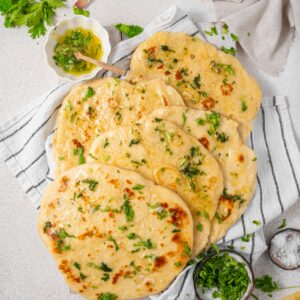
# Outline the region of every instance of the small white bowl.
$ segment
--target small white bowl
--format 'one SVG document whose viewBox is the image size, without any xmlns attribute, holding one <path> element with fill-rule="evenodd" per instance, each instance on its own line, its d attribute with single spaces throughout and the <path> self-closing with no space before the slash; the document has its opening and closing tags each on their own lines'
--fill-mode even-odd
<svg viewBox="0 0 300 300">
<path fill-rule="evenodd" d="M 100 39 L 102 46 L 103 54 L 101 58 L 101 62 L 107 62 L 107 60 L 111 50 L 111 47 L 108 33 L 105 28 L 98 23 L 95 19 L 88 18 L 83 16 L 76 16 L 69 18 L 65 18 L 58 22 L 56 26 L 52 28 L 49 32 L 44 46 L 44 50 L 46 58 L 48 64 L 55 72 L 59 77 L 66 78 L 72 81 L 78 81 L 90 79 L 94 77 L 102 68 L 96 66 L 90 73 L 77 76 L 71 74 L 63 71 L 61 67 L 57 66 L 53 58 L 54 53 L 54 49 L 57 43 L 58 38 L 64 34 L 68 30 L 78 28 L 78 27 L 90 30 Z"/>
</svg>

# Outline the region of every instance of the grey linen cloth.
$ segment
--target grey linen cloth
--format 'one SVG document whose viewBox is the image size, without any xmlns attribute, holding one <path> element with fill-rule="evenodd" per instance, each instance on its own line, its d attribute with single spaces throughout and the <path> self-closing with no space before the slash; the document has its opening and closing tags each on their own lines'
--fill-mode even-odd
<svg viewBox="0 0 300 300">
<path fill-rule="evenodd" d="M 231 31 L 239 36 L 239 44 L 249 57 L 256 65 L 259 68 L 271 75 L 278 75 L 284 68 L 292 41 L 295 33 L 300 34 L 300 0 L 261 0 L 257 1 L 249 0 L 243 1 L 243 8 L 230 15 L 224 17 L 221 21 L 229 25 Z M 242 4 L 235 4 L 237 9 Z M 250 5 L 244 7 L 249 1 Z"/>
<path fill-rule="evenodd" d="M 240 251 L 253 263 L 266 248 L 263 234 L 261 228 L 296 202 L 299 195 L 300 169 L 300 155 L 294 137 L 285 97 L 282 96 L 263 98 L 262 106 L 254 123 L 254 128 L 248 143 L 256 151 L 258 164 L 257 188 L 254 198 L 244 215 L 228 232 L 223 240 L 219 242 L 222 247 L 231 246 Z M 44 190 L 51 179 L 51 175 L 53 167 L 52 162 L 51 142 L 55 129 L 55 122 L 62 100 L 72 87 L 73 83 L 64 83 L 36 100 L 26 109 L 0 125 L 0 156 L 17 179 L 27 195 L 28 199 L 32 201 L 36 208 L 39 208 L 40 200 Z M 138 44 L 152 35 L 155 31 L 182 31 L 190 35 L 205 39 L 204 28 L 210 28 L 212 24 L 196 24 L 191 21 L 186 13 L 174 6 L 166 11 L 147 26 L 143 33 L 131 39 L 120 42 L 115 45 L 110 56 L 110 62 L 122 67 L 128 68 L 132 53 Z M 192 281 L 193 266 L 190 266 L 178 276 L 168 289 L 159 295 L 151 297 L 157 299 L 195 299 Z M 224 42 L 227 47 L 234 45 L 230 39 L 222 40 L 211 36 L 211 42 L 219 46 Z M 115 43 L 122 38 L 111 28 L 108 28 Z M 239 238 L 249 234 L 249 242 L 244 242 Z M 109 72 L 100 72 L 98 77 L 110 75 Z M 259 221 L 259 225 L 253 223 L 254 220 Z M 217 24 L 221 30 L 222 24 Z"/>
</svg>

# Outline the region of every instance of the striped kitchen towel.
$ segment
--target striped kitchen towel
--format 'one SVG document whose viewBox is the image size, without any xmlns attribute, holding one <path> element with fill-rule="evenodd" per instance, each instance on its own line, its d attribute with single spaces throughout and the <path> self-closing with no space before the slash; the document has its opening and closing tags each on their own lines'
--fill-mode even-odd
<svg viewBox="0 0 300 300">
<path fill-rule="evenodd" d="M 299 196 L 300 168 L 300 155 L 294 137 L 285 97 L 264 97 L 260 111 L 254 123 L 254 128 L 249 140 L 249 144 L 255 151 L 257 155 L 258 166 L 257 187 L 254 199 L 243 216 L 228 232 L 224 239 L 220 243 L 233 246 L 247 255 L 250 261 L 254 262 L 265 249 L 265 243 L 261 228 L 296 202 Z M 21 112 L 10 120 L 0 125 L 0 155 L 14 175 L 19 181 L 28 197 L 38 209 L 41 196 L 51 177 L 51 137 L 54 133 L 56 117 L 64 97 L 72 87 L 73 83 L 64 83 L 33 102 L 30 107 Z M 152 35 L 155 31 L 182 31 L 188 34 L 205 39 L 202 33 L 208 25 L 199 23 L 195 25 L 184 12 L 175 7 L 171 7 L 147 26 L 142 34 L 131 39 L 120 42 L 113 48 L 110 58 L 110 63 L 114 63 L 118 66 L 128 68 L 131 55 L 138 44 Z M 165 299 L 193 299 L 191 280 L 192 266 L 178 277 L 164 293 L 152 298 Z M 218 46 L 223 42 L 229 47 L 233 42 L 229 39 L 224 40 L 208 40 Z M 238 238 L 249 234 L 249 242 L 243 242 Z M 99 77 L 108 76 L 110 72 L 100 72 Z"/>
</svg>

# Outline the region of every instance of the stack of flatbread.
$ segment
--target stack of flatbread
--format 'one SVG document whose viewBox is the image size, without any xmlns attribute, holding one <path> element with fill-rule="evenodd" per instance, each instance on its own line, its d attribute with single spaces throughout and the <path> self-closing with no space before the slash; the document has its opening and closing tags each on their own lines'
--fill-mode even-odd
<svg viewBox="0 0 300 300">
<path fill-rule="evenodd" d="M 138 46 L 133 56 L 128 80 L 106 78 L 93 81 L 76 86 L 64 100 L 59 113 L 53 146 L 53 154 L 56 165 L 56 179 L 47 189 L 42 200 L 39 222 L 39 231 L 43 241 L 54 257 L 59 269 L 72 289 L 88 299 L 135 299 L 162 292 L 183 269 L 190 259 L 224 236 L 229 228 L 240 218 L 252 199 L 256 182 L 256 154 L 244 144 L 250 132 L 261 101 L 261 92 L 256 82 L 233 56 L 219 51 L 213 46 L 193 37 L 180 33 L 159 32 Z"/>
</svg>

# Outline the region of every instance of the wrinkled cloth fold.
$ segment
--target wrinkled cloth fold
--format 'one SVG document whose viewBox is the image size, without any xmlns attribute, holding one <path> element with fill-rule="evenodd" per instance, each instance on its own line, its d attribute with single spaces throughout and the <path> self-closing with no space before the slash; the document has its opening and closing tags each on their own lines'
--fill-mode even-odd
<svg viewBox="0 0 300 300">
<path fill-rule="evenodd" d="M 232 246 L 237 250 L 241 252 L 253 263 L 265 251 L 266 247 L 261 227 L 274 219 L 296 202 L 299 196 L 300 168 L 300 155 L 294 137 L 285 97 L 281 96 L 264 98 L 253 128 L 248 144 L 256 151 L 258 165 L 257 186 L 254 198 L 243 216 L 228 232 L 220 244 L 224 246 Z M 65 96 L 75 84 L 71 83 L 64 83 L 37 99 L 27 108 L 8 121 L 0 124 L 0 156 L 17 179 L 27 195 L 28 199 L 32 201 L 36 208 L 39 208 L 41 196 L 48 183 L 52 180 L 53 163 L 52 162 L 51 141 L 55 131 L 55 123 L 58 111 Z M 147 26 L 142 34 L 133 38 L 118 43 L 113 47 L 109 62 L 128 69 L 131 56 L 137 45 L 157 31 L 182 31 L 190 35 L 204 39 L 208 37 L 203 33 L 210 25 L 206 23 L 192 23 L 187 14 L 176 7 L 171 7 Z M 155 299 L 193 299 L 192 267 L 179 275 L 166 291 L 159 295 L 151 297 Z M 212 36 L 208 40 L 219 48 L 224 41 L 227 47 L 236 46 L 228 37 L 221 41 Z M 122 39 L 120 34 L 110 27 L 111 38 L 115 41 Z M 110 72 L 100 72 L 97 77 L 110 76 Z M 244 242 L 239 238 L 248 234 L 248 242 Z M 220 31 L 223 24 L 218 24 Z"/>
<path fill-rule="evenodd" d="M 227 24 L 232 32 L 239 37 L 239 44 L 249 57 L 256 65 L 260 69 L 271 75 L 277 75 L 284 70 L 286 63 L 290 47 L 294 37 L 295 31 L 299 34 L 300 30 L 300 4 L 298 0 L 260 0 L 237 12 L 222 19 L 221 21 Z"/>
</svg>

